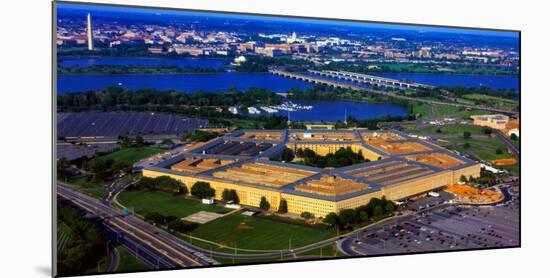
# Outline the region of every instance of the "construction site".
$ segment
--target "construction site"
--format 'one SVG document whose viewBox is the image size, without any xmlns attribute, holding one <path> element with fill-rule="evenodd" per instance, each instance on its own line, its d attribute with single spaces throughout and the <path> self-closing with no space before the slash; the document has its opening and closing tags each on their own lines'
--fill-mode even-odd
<svg viewBox="0 0 550 278">
<path fill-rule="evenodd" d="M 318 217 L 323 217 L 328 213 L 356 207 L 366 204 L 372 198 L 380 198 L 384 196 L 391 200 L 400 200 L 458 183 L 461 176 L 470 177 L 480 177 L 480 165 L 475 162 L 427 141 L 418 139 L 396 131 L 340 130 L 237 130 L 227 135 L 216 138 L 180 155 L 143 170 L 143 175 L 148 177 L 169 176 L 182 182 L 189 188 L 198 181 L 208 182 L 215 191 L 215 199 L 222 200 L 222 192 L 226 189 L 236 191 L 242 205 L 257 207 L 263 197 L 269 202 L 271 210 L 277 210 L 281 201 L 286 199 L 288 212 L 297 214 L 308 212 Z M 347 147 L 351 148 L 355 153 L 361 152 L 364 162 L 337 168 L 318 168 L 284 161 L 280 158 L 287 148 L 293 151 L 309 149 L 319 155 L 325 155 Z"/>
</svg>

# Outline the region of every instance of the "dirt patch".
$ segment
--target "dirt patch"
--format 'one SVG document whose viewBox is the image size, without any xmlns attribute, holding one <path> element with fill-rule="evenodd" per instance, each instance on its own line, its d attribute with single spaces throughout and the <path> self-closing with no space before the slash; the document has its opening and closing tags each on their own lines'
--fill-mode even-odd
<svg viewBox="0 0 550 278">
<path fill-rule="evenodd" d="M 452 185 L 447 187 L 445 191 L 452 193 L 456 197 L 458 201 L 462 203 L 481 204 L 487 204 L 496 202 L 500 200 L 504 197 L 502 193 L 495 191 L 486 189 L 482 190 L 469 185 Z"/>
<path fill-rule="evenodd" d="M 255 228 L 251 226 L 250 226 L 244 222 L 241 222 L 238 227 L 238 229 L 248 230 L 253 229 Z"/>
<path fill-rule="evenodd" d="M 499 166 L 514 165 L 518 162 L 517 161 L 515 158 L 505 158 L 507 159 L 502 159 L 492 160 L 492 163 Z"/>
</svg>

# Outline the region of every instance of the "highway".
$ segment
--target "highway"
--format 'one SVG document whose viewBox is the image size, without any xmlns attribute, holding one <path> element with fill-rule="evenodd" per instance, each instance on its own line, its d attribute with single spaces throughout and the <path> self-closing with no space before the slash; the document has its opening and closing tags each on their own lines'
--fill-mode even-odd
<svg viewBox="0 0 550 278">
<path fill-rule="evenodd" d="M 510 151 L 512 152 L 515 157 L 519 159 L 519 155 L 520 151 L 518 147 L 514 145 L 509 136 L 505 135 L 502 131 L 498 130 L 495 130 L 495 134 L 500 138 L 502 139 L 502 140 Z"/>
<path fill-rule="evenodd" d="M 104 225 L 116 235 L 117 240 L 124 239 L 130 239 L 133 243 L 137 250 L 136 254 L 147 254 L 151 257 L 157 258 L 156 266 L 160 266 L 161 262 L 164 268 L 177 268 L 196 267 L 212 265 L 217 265 L 220 263 L 208 257 L 202 253 L 190 247 L 178 243 L 174 236 L 164 232 L 160 232 L 157 228 L 149 224 L 134 216 L 126 214 L 117 209 L 113 208 L 98 200 L 80 193 L 74 191 L 58 183 L 57 190 L 57 195 L 62 198 L 71 202 L 76 206 L 92 215 L 96 216 L 102 219 Z M 152 253 L 144 250 L 152 251 Z"/>
</svg>

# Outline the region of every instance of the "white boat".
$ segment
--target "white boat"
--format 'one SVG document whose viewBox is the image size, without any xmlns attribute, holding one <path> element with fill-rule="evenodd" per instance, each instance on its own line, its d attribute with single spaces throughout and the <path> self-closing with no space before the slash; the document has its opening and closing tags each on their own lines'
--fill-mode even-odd
<svg viewBox="0 0 550 278">
<path fill-rule="evenodd" d="M 268 113 L 277 113 L 278 111 L 279 110 L 270 107 L 262 106 L 263 107 L 259 107 L 263 110 Z"/>
<path fill-rule="evenodd" d="M 260 114 L 261 112 L 261 111 L 254 107 L 248 107 L 248 113 L 251 114 Z"/>
</svg>

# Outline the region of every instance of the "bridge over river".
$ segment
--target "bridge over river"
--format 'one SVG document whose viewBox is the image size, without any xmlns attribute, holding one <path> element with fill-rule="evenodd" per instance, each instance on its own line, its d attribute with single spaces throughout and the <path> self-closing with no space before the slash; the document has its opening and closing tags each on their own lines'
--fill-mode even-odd
<svg viewBox="0 0 550 278">
<path fill-rule="evenodd" d="M 390 97 L 434 105 L 440 105 L 483 110 L 493 112 L 508 114 L 515 114 L 516 112 L 509 110 L 484 106 L 463 104 L 451 102 L 447 102 L 416 98 L 385 91 L 377 90 L 373 88 L 379 86 L 403 89 L 433 88 L 433 86 L 423 84 L 403 82 L 398 80 L 368 75 L 358 74 L 347 72 L 325 71 L 318 71 L 310 70 L 306 73 L 289 72 L 281 69 L 270 69 L 269 72 L 273 74 L 317 84 L 320 84 L 337 88 L 341 88 L 367 92 Z"/>
</svg>

